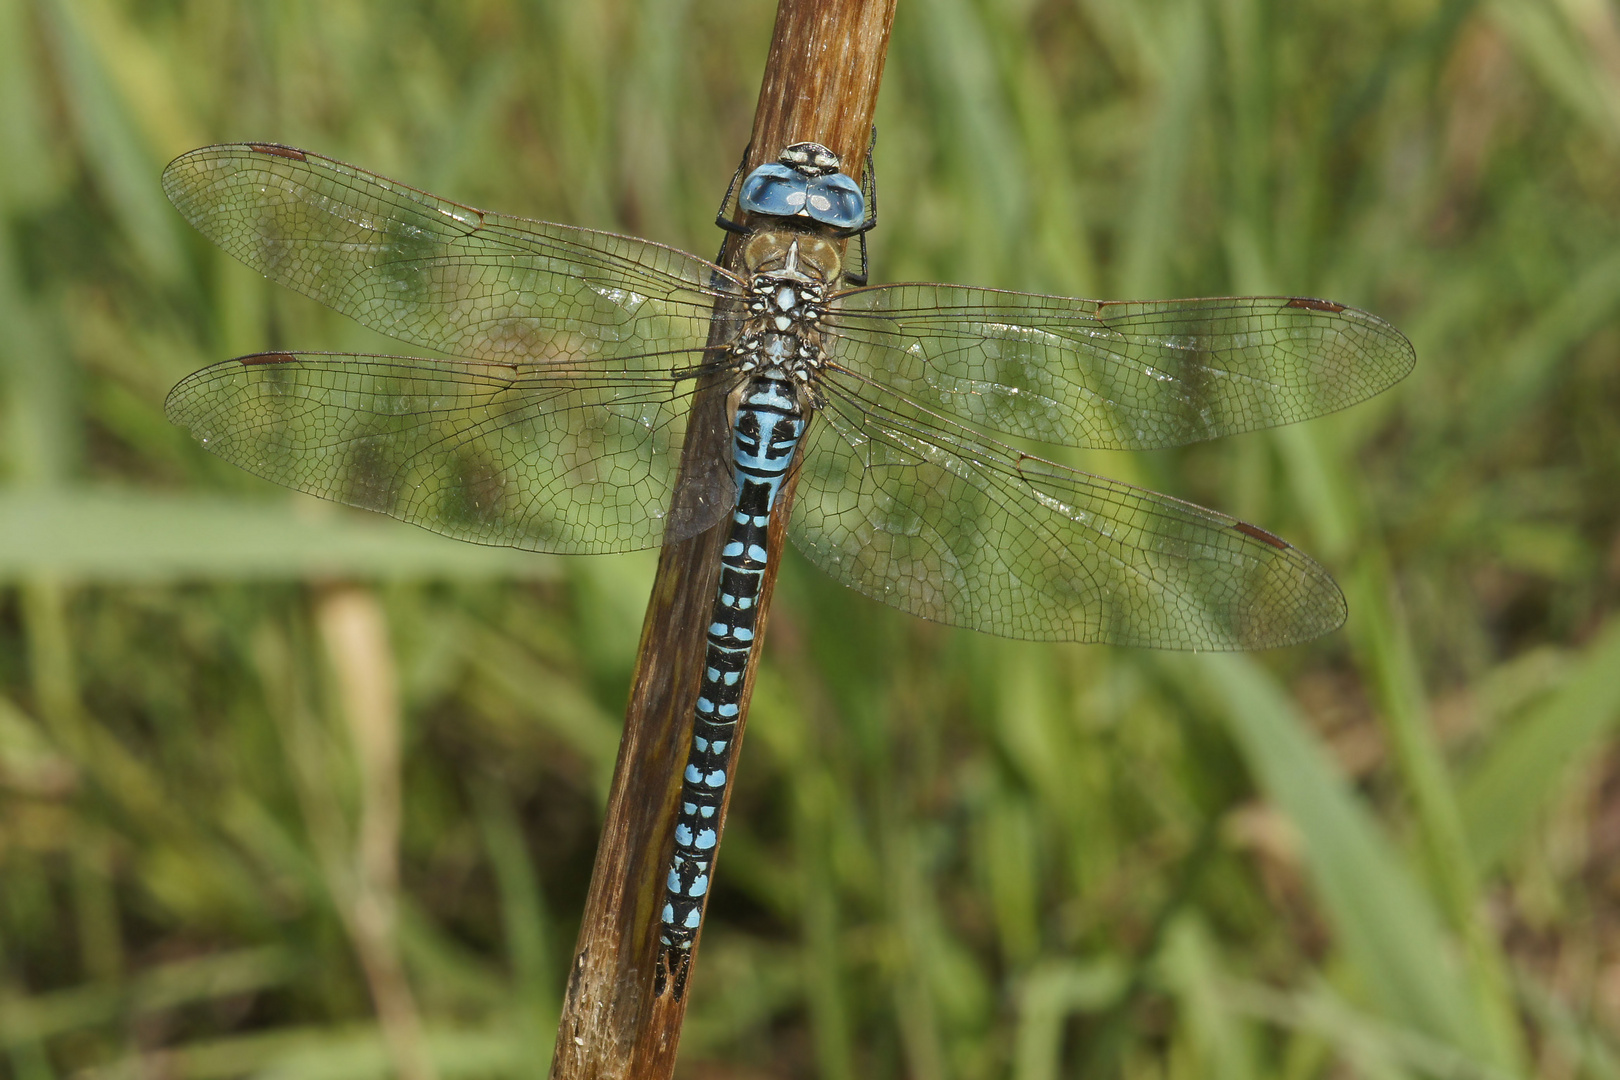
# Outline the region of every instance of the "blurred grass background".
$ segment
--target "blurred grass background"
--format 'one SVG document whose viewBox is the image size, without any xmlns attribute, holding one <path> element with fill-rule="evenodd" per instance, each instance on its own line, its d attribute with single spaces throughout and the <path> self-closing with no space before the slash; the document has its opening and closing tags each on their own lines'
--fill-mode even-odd
<svg viewBox="0 0 1620 1080">
<path fill-rule="evenodd" d="M 1005 642 L 916 622 L 839 590 L 787 556 L 682 1049 L 685 1077 L 1620 1077 L 1620 619 L 1620 17 L 1604 0 L 1076 0 L 903 0 L 879 112 L 883 223 L 873 239 L 874 281 L 922 278 L 1115 298 L 1280 291 L 1332 297 L 1388 316 L 1414 339 L 1419 370 L 1383 398 L 1320 422 L 1168 454 L 1085 456 L 1087 466 L 1231 511 L 1288 537 L 1334 569 L 1353 605 L 1347 629 L 1313 645 L 1259 656 L 1203 657 Z M 203 364 L 262 348 L 387 349 L 387 343 L 247 272 L 187 230 L 157 187 L 166 160 L 205 142 L 255 138 L 298 144 L 477 206 L 640 234 L 712 255 L 712 212 L 745 142 L 772 18 L 771 5 L 677 0 L 267 3 L 190 0 L 0 0 L 0 1074 L 16 1077 L 543 1077 L 653 562 L 651 555 L 569 560 L 474 548 L 286 494 L 210 459 L 160 413 L 167 387 Z"/>
</svg>

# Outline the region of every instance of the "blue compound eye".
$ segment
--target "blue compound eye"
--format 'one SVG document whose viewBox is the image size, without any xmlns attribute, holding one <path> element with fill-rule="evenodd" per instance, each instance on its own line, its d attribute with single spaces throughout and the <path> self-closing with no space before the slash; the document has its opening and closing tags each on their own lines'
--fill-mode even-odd
<svg viewBox="0 0 1620 1080">
<path fill-rule="evenodd" d="M 856 228 L 864 223 L 864 199 L 860 188 L 852 178 L 840 172 L 809 180 L 807 184 L 807 212 L 813 220 L 840 228 Z"/>
<path fill-rule="evenodd" d="M 761 166 L 752 172 L 743 183 L 739 196 L 739 204 L 742 211 L 778 216 L 793 216 L 803 211 L 807 200 L 806 179 L 801 173 L 785 165 L 773 163 Z"/>
</svg>

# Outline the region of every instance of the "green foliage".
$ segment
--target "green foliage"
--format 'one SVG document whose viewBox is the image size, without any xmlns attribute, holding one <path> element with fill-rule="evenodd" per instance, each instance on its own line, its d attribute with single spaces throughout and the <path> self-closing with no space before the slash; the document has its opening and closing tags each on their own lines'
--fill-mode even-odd
<svg viewBox="0 0 1620 1080">
<path fill-rule="evenodd" d="M 1352 605 L 1345 632 L 1272 655 L 1208 658 L 1000 641 L 914 621 L 834 587 L 787 556 L 683 1044 L 686 1075 L 863 1078 L 1619 1076 L 1615 857 L 1620 579 L 1620 16 L 1577 0 L 1356 0 L 1320 6 L 1265 0 L 906 0 L 900 7 L 879 115 L 883 221 L 872 243 L 874 280 L 933 279 L 1099 297 L 1279 292 L 1330 297 L 1390 317 L 1418 346 L 1418 372 L 1380 399 L 1312 424 L 1167 454 L 1074 454 L 1073 463 L 1232 511 L 1292 539 L 1335 571 Z M 650 2 L 253 4 L 171 0 L 0 0 L 0 1074 L 38 1080 L 73 1074 L 296 1077 L 425 1076 L 543 1076 L 612 762 L 652 557 L 551 559 L 471 547 L 287 495 L 209 458 L 161 415 L 167 387 L 212 360 L 270 348 L 389 350 L 389 343 L 255 277 L 189 232 L 157 187 L 164 161 L 203 143 L 250 138 L 302 145 L 464 202 L 551 220 L 619 229 L 707 254 L 719 244 L 710 216 L 743 147 L 770 28 L 766 5 Z"/>
</svg>

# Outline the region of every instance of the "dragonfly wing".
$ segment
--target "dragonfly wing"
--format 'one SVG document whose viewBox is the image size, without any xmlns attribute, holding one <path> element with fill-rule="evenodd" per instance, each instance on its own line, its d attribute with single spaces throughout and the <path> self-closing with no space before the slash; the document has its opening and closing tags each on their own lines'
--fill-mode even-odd
<svg viewBox="0 0 1620 1080">
<path fill-rule="evenodd" d="M 705 344 L 715 296 L 734 287 L 720 268 L 676 249 L 616 234 L 509 217 L 456 204 L 332 160 L 286 147 L 242 144 L 202 148 L 175 159 L 163 173 L 163 188 L 182 215 L 219 247 L 270 278 L 399 340 L 467 358 L 540 363 L 561 359 L 618 370 L 665 371 L 699 362 L 692 355 Z"/>
<path fill-rule="evenodd" d="M 699 532 L 723 517 L 735 496 L 729 471 L 718 465 L 692 479 L 672 504 L 693 382 L 610 374 L 586 366 L 498 364 L 386 356 L 276 353 L 245 357 L 204 368 L 179 383 L 167 398 L 166 414 L 215 454 L 257 475 L 311 494 L 383 513 L 458 539 L 555 553 L 594 553 L 640 549 Z"/>
<path fill-rule="evenodd" d="M 1179 500 L 1031 457 L 847 375 L 830 373 L 826 403 L 812 428 L 796 491 L 791 533 L 800 551 L 839 583 L 923 618 L 1015 638 L 1077 641 L 1192 650 L 1258 649 L 1305 641 L 1335 629 L 1346 617 L 1343 596 L 1322 566 L 1263 530 Z"/>
<path fill-rule="evenodd" d="M 988 430 L 1059 445 L 1138 450 L 1176 446 L 1324 415 L 1370 397 L 1405 377 L 1416 361 L 1411 345 L 1399 331 L 1371 314 L 1325 301 L 1280 297 L 1104 302 L 947 285 L 905 284 L 850 290 L 831 303 L 827 351 L 839 365 L 932 409 Z"/>
</svg>

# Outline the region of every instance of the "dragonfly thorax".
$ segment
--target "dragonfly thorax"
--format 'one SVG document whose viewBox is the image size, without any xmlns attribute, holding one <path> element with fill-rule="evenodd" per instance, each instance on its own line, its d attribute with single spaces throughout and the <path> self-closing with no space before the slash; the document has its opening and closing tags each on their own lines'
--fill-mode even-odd
<svg viewBox="0 0 1620 1080">
<path fill-rule="evenodd" d="M 731 352 L 738 372 L 787 379 L 810 391 L 812 401 L 816 397 L 813 384 L 821 364 L 821 335 L 819 327 L 819 312 L 814 305 L 796 301 L 786 312 L 774 306 L 761 316 L 751 317 L 732 346 Z"/>
<path fill-rule="evenodd" d="M 836 245 L 817 235 L 793 230 L 769 230 L 752 235 L 744 254 L 749 283 L 746 319 L 731 351 L 740 372 L 772 375 L 792 380 L 816 399 L 813 382 L 822 357 L 822 320 L 829 282 L 836 281 L 842 266 Z"/>
<path fill-rule="evenodd" d="M 754 280 L 765 274 L 823 288 L 838 281 L 842 274 L 842 256 L 838 245 L 818 233 L 791 228 L 773 228 L 758 231 L 750 235 L 743 252 L 743 264 L 746 274 Z"/>
</svg>

